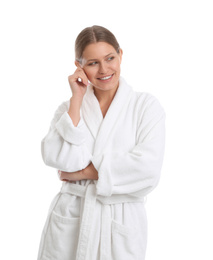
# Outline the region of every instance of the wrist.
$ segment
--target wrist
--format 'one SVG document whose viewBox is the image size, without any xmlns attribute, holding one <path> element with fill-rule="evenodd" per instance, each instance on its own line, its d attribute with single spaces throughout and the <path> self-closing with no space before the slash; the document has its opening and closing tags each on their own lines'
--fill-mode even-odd
<svg viewBox="0 0 213 260">
<path fill-rule="evenodd" d="M 83 96 L 73 95 L 70 99 L 70 103 L 74 103 L 73 104 L 81 106 L 83 100 Z"/>
<path fill-rule="evenodd" d="M 86 168 L 82 170 L 82 174 L 84 179 L 97 180 L 98 180 L 98 173 L 96 169 L 94 167 L 92 163 L 90 163 Z"/>
<path fill-rule="evenodd" d="M 77 98 L 73 97 L 71 97 L 70 100 L 70 104 L 69 108 L 68 113 L 71 118 L 73 122 L 74 126 L 77 126 L 80 120 L 80 111 L 82 103 L 82 99 Z"/>
</svg>

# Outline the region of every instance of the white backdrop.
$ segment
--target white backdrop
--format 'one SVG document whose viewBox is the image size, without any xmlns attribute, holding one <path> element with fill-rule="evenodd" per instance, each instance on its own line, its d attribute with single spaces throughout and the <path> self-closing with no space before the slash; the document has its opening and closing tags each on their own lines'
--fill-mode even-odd
<svg viewBox="0 0 213 260">
<path fill-rule="evenodd" d="M 36 259 L 41 234 L 51 200 L 59 190 L 61 184 L 54 169 L 45 166 L 41 158 L 40 147 L 41 140 L 46 134 L 55 110 L 62 101 L 69 99 L 71 94 L 67 78 L 74 70 L 74 42 L 78 33 L 85 27 L 97 24 L 107 27 L 115 34 L 124 52 L 122 67 L 122 74 L 135 90 L 150 92 L 158 98 L 166 110 L 167 118 L 167 134 L 165 159 L 162 171 L 162 176 L 159 186 L 148 196 L 147 209 L 149 224 L 149 237 L 146 260 L 189 260 L 213 260 L 212 246 L 213 242 L 213 195 L 212 182 L 213 168 L 212 164 L 213 144 L 213 129 L 212 118 L 213 106 L 211 89 L 213 85 L 213 9 L 210 0 L 181 0 L 177 1 L 165 0 L 100 1 L 36 0 L 9 0 L 0 2 L 1 47 L 0 52 L 1 74 L 0 78 L 1 132 L 0 136 L 1 162 L 1 179 L 0 186 L 1 212 L 0 233 L 1 241 L 0 260 L 20 259 L 25 260 Z"/>
</svg>

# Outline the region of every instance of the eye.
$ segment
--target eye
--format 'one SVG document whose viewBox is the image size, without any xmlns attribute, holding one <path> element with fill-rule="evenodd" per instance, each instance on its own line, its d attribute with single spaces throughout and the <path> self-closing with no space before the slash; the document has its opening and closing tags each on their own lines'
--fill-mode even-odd
<svg viewBox="0 0 213 260">
<path fill-rule="evenodd" d="M 97 64 L 97 62 L 95 61 L 90 63 L 89 62 L 88 66 L 93 66 Z"/>
<path fill-rule="evenodd" d="M 114 59 L 116 57 L 112 56 L 108 58 L 107 61 L 110 61 Z"/>
</svg>

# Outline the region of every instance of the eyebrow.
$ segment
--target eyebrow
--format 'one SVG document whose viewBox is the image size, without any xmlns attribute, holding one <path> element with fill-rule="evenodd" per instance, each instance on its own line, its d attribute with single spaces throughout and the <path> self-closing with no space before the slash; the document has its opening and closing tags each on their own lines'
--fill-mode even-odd
<svg viewBox="0 0 213 260">
<path fill-rule="evenodd" d="M 99 59 L 90 59 L 86 61 L 89 62 L 94 61 Z M 113 54 L 116 54 L 114 53 L 110 53 L 108 54 L 103 58 L 105 58 Z"/>
</svg>

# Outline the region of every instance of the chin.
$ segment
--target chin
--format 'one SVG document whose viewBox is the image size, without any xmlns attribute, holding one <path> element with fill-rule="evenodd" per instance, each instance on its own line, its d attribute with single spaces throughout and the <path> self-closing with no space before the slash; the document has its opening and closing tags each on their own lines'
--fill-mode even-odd
<svg viewBox="0 0 213 260">
<path fill-rule="evenodd" d="M 102 86 L 98 85 L 93 85 L 93 87 L 100 90 L 105 91 L 113 90 L 113 89 L 117 88 L 118 84 L 112 84 L 114 85 L 109 84 L 109 85 Z"/>
</svg>

